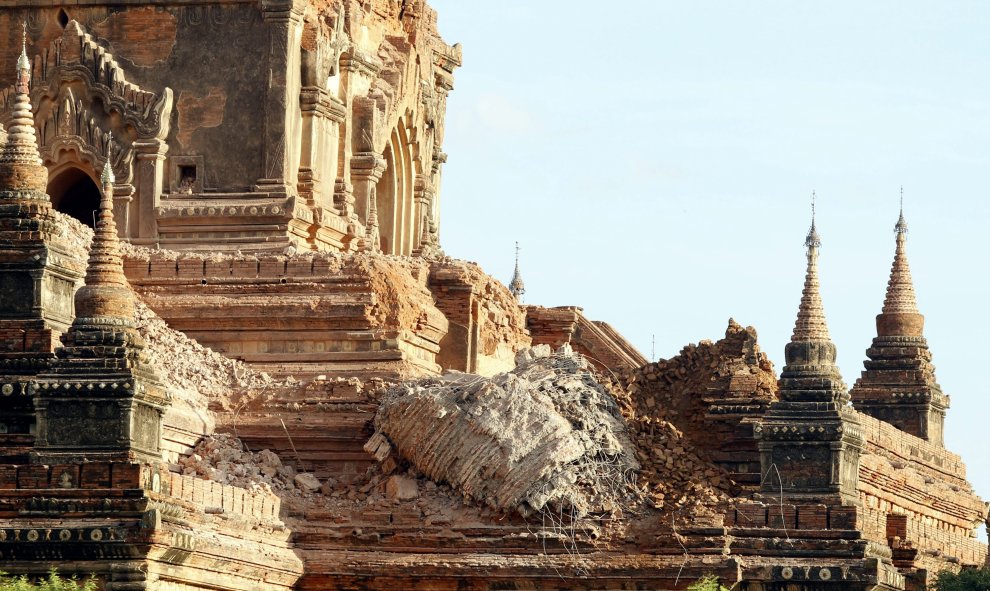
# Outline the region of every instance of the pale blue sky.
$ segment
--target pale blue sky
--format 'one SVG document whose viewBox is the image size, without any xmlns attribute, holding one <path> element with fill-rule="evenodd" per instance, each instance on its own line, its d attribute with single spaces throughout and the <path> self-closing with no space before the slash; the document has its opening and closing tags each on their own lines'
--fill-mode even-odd
<svg viewBox="0 0 990 591">
<path fill-rule="evenodd" d="M 850 387 L 861 370 L 865 351 L 873 337 L 893 256 L 899 185 L 904 185 L 909 257 L 939 381 L 952 400 L 947 423 L 947 447 L 963 455 L 978 493 L 990 500 L 990 454 L 984 453 L 988 388 L 987 239 L 990 209 L 986 196 L 990 161 L 990 5 L 985 2 L 845 1 L 827 3 L 630 0 L 620 3 L 550 0 L 433 0 L 446 41 L 463 43 L 465 58 L 448 105 L 442 204 L 442 242 L 449 255 L 476 261 L 505 282 L 512 274 L 513 241 L 521 241 L 527 304 L 584 306 L 587 316 L 609 322 L 649 357 L 654 333 L 658 357 L 673 357 L 685 343 L 721 337 L 729 317 L 757 328 L 761 342 L 779 371 L 799 301 L 811 190 L 817 190 L 823 300 L 842 372 Z"/>
</svg>

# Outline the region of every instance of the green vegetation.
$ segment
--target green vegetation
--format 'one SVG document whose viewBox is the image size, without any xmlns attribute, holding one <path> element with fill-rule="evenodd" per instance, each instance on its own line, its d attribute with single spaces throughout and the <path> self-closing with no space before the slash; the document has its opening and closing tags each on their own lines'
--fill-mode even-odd
<svg viewBox="0 0 990 591">
<path fill-rule="evenodd" d="M 711 575 L 703 577 L 688 587 L 688 591 L 728 591 L 730 590 L 720 584 L 718 577 Z"/>
<path fill-rule="evenodd" d="M 54 569 L 46 577 L 36 582 L 23 575 L 16 577 L 10 577 L 0 572 L 0 591 L 96 591 L 98 585 L 94 579 L 90 578 L 80 582 L 76 577 L 64 578 L 58 575 Z"/>
<path fill-rule="evenodd" d="M 958 573 L 954 573 L 950 571 L 943 571 L 937 574 L 933 589 L 936 591 L 990 591 L 990 569 L 984 567 L 980 569 L 975 569 L 971 568 L 962 570 Z"/>
</svg>

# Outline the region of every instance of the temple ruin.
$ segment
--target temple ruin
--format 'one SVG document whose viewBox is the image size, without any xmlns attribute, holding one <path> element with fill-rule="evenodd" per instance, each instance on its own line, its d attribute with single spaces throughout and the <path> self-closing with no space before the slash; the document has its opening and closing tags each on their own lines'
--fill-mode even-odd
<svg viewBox="0 0 990 591">
<path fill-rule="evenodd" d="M 730 320 L 723 338 L 687 346 L 670 360 L 648 360 L 608 323 L 590 320 L 579 306 L 547 307 L 521 301 L 526 289 L 518 261 L 508 286 L 440 249 L 440 202 L 445 108 L 462 52 L 439 37 L 436 12 L 422 0 L 95 0 L 83 3 L 14 0 L 0 9 L 0 149 L 0 572 L 94 576 L 105 591 L 494 589 L 682 589 L 709 573 L 733 589 L 749 591 L 922 591 L 941 570 L 984 565 L 988 548 L 976 535 L 988 508 L 972 489 L 961 458 L 945 448 L 943 424 L 950 400 L 937 383 L 909 270 L 905 212 L 897 220 L 890 281 L 860 378 L 849 389 L 838 368 L 819 288 L 819 233 L 813 218 L 805 242 L 807 266 L 795 327 L 779 377 L 751 329 Z"/>
</svg>

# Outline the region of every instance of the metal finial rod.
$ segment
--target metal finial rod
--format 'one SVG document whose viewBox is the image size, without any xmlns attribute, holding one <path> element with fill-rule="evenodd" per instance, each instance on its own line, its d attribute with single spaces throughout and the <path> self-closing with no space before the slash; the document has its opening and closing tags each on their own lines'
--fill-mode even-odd
<svg viewBox="0 0 990 591">
<path fill-rule="evenodd" d="M 812 212 L 812 218 L 810 227 L 805 241 L 805 245 L 809 250 L 809 256 L 812 256 L 812 249 L 817 249 L 821 244 L 820 236 L 818 235 L 816 227 L 816 192 L 813 190 L 811 204 Z"/>
<path fill-rule="evenodd" d="M 27 22 L 26 20 L 22 22 L 22 52 L 26 52 L 26 36 L 27 26 Z"/>
<path fill-rule="evenodd" d="M 898 220 L 894 230 L 896 234 L 901 235 L 907 233 L 908 229 L 907 223 L 904 216 L 904 195 L 903 186 L 900 187 L 900 211 Z"/>
</svg>

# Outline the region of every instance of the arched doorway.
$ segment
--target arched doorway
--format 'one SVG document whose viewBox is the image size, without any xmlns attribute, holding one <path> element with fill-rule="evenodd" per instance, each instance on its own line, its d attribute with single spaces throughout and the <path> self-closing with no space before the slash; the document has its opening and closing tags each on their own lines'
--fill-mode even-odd
<svg viewBox="0 0 990 591">
<path fill-rule="evenodd" d="M 101 198 L 101 190 L 89 175 L 81 169 L 70 167 L 52 176 L 48 185 L 47 190 L 55 209 L 76 219 L 92 228 L 95 220 L 94 212 L 98 209 Z"/>
<path fill-rule="evenodd" d="M 382 251 L 387 254 L 410 255 L 416 247 L 418 241 L 415 206 L 413 194 L 417 172 L 414 167 L 410 142 L 404 121 L 400 120 L 399 124 L 393 131 L 390 138 L 383 151 L 386 167 L 377 185 L 377 205 Z"/>
</svg>

